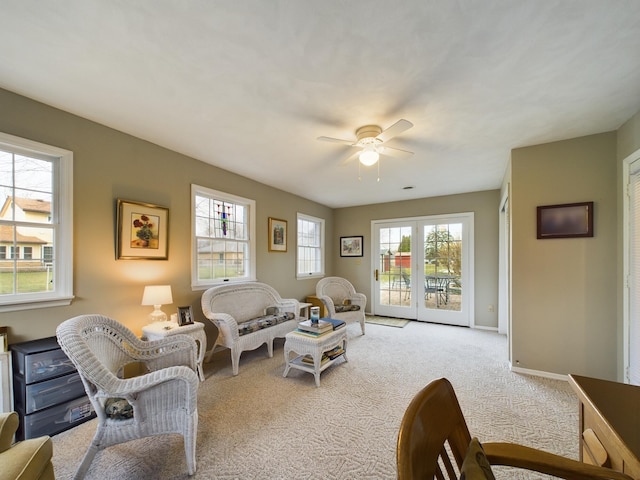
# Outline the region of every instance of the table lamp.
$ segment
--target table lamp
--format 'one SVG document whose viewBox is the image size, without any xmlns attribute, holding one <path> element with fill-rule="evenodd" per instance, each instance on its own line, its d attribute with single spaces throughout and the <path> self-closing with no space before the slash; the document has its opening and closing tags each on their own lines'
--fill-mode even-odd
<svg viewBox="0 0 640 480">
<path fill-rule="evenodd" d="M 170 285 L 161 285 L 157 286 L 145 286 L 141 305 L 154 305 L 154 310 L 149 315 L 149 319 L 152 323 L 155 322 L 167 321 L 167 315 L 161 310 L 161 306 L 165 304 L 169 304 L 173 303 L 172 294 Z"/>
</svg>

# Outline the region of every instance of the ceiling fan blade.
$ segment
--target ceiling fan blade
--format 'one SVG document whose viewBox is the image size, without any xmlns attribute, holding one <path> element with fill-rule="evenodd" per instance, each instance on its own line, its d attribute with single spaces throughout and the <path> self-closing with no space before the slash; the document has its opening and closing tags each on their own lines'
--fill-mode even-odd
<svg viewBox="0 0 640 480">
<path fill-rule="evenodd" d="M 414 154 L 414 152 L 397 148 L 389 147 L 385 145 L 380 147 L 381 151 L 379 152 L 384 155 L 395 157 L 405 157 L 405 158 Z"/>
<path fill-rule="evenodd" d="M 322 136 L 321 137 L 317 137 L 317 140 L 328 142 L 346 144 L 352 146 L 354 146 L 354 142 L 352 141 L 339 139 L 330 137 Z"/>
<path fill-rule="evenodd" d="M 353 160 L 358 158 L 359 155 L 361 150 L 359 150 L 354 153 L 350 155 L 346 158 L 340 162 L 340 166 L 344 166 L 346 165 Z"/>
<path fill-rule="evenodd" d="M 402 133 L 412 127 L 413 125 L 412 123 L 404 119 L 401 119 L 391 126 L 379 134 L 376 138 L 380 139 L 383 142 L 387 142 L 392 138 Z"/>
</svg>

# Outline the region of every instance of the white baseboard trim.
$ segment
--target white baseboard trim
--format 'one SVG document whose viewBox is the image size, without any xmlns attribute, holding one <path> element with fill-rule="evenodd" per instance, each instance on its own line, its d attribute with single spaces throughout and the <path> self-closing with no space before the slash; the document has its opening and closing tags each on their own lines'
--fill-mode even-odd
<svg viewBox="0 0 640 480">
<path fill-rule="evenodd" d="M 558 380 L 568 381 L 568 376 L 549 372 L 527 369 L 519 367 L 515 367 L 509 362 L 510 370 L 515 373 L 530 375 Z"/>
<path fill-rule="evenodd" d="M 495 327 L 483 326 L 478 325 L 474 325 L 472 328 L 474 329 L 492 331 L 497 332 L 499 328 Z"/>
</svg>

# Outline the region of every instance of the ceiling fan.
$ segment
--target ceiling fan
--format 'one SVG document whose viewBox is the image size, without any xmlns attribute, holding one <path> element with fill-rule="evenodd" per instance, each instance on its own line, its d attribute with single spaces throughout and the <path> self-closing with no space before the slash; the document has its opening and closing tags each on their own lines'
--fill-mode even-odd
<svg viewBox="0 0 640 480">
<path fill-rule="evenodd" d="M 388 141 L 412 127 L 414 125 L 407 120 L 401 119 L 383 131 L 378 125 L 366 125 L 361 127 L 356 130 L 356 140 L 345 140 L 329 137 L 321 136 L 316 140 L 346 144 L 350 146 L 359 148 L 360 150 L 351 155 L 342 162 L 344 164 L 358 156 L 361 163 L 366 166 L 374 165 L 379 159 L 381 155 L 385 155 L 399 157 L 413 155 L 413 152 L 392 147 L 385 145 Z"/>
</svg>

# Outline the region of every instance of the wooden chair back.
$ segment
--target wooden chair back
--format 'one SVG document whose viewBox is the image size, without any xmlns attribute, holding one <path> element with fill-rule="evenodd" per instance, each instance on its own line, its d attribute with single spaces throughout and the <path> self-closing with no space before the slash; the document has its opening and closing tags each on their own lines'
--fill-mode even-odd
<svg viewBox="0 0 640 480">
<path fill-rule="evenodd" d="M 415 396 L 409 405 L 402 419 L 397 444 L 397 471 L 399 480 L 428 479 L 458 479 L 460 468 L 471 439 L 469 431 L 458 401 L 452 386 L 447 379 L 441 378 L 430 383 Z"/>
</svg>

